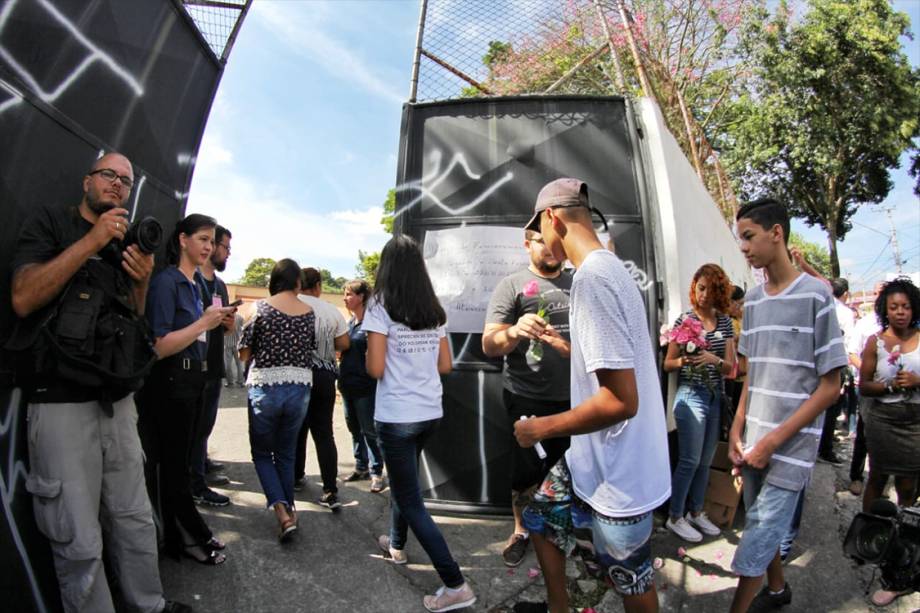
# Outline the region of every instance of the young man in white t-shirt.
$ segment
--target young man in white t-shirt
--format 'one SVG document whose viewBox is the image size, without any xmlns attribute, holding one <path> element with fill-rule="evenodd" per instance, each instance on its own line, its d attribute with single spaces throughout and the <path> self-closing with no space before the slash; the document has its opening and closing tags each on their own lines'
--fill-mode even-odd
<svg viewBox="0 0 920 613">
<path fill-rule="evenodd" d="M 654 585 L 651 550 L 652 511 L 670 497 L 670 471 L 668 462 L 665 417 L 655 359 L 642 296 L 621 260 L 602 245 L 593 228 L 586 183 L 565 177 L 547 184 L 537 196 L 534 216 L 525 228 L 539 231 L 556 259 L 568 259 L 576 268 L 570 296 L 571 374 L 571 409 L 555 415 L 516 422 L 515 435 L 521 447 L 529 447 L 544 439 L 571 435 L 571 446 L 564 458 L 555 465 L 524 513 L 524 525 L 529 531 L 547 584 L 549 610 L 554 613 L 568 612 L 564 556 L 578 548 L 589 569 L 598 573 L 622 596 L 627 611 L 658 611 L 658 600 Z"/>
</svg>

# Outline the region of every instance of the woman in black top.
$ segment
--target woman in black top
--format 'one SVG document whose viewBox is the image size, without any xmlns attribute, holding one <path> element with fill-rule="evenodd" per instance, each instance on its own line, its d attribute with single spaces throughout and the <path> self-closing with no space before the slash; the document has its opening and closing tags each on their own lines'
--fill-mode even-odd
<svg viewBox="0 0 920 613">
<path fill-rule="evenodd" d="M 729 308 L 733 287 L 723 270 L 715 264 L 705 264 L 694 274 L 689 296 L 692 309 L 681 315 L 675 322 L 675 329 L 688 317 L 701 322 L 708 345 L 708 350 L 686 351 L 673 341 L 669 343 L 664 365 L 665 371 L 679 371 L 678 387 L 674 410 L 678 434 L 679 460 L 672 477 L 672 493 L 670 503 L 670 516 L 666 523 L 668 528 L 683 539 L 692 542 L 702 541 L 702 532 L 713 537 L 721 532 L 702 511 L 712 458 L 719 437 L 721 417 L 721 398 L 724 394 L 724 376 L 731 372 L 734 362 L 734 334 L 731 318 L 726 314 Z"/>
<path fill-rule="evenodd" d="M 384 489 L 383 460 L 377 442 L 374 418 L 376 380 L 369 376 L 366 369 L 367 336 L 362 327 L 363 319 L 371 289 L 366 281 L 358 279 L 348 282 L 344 287 L 344 304 L 353 316 L 348 323 L 349 348 L 341 353 L 339 383 L 345 410 L 346 423 L 352 436 L 356 470 L 344 480 L 355 481 L 371 477 L 371 493 L 378 493 Z"/>
<path fill-rule="evenodd" d="M 189 475 L 192 436 L 202 409 L 206 370 L 207 332 L 219 326 L 224 317 L 234 312 L 235 308 L 204 305 L 194 277 L 197 268 L 207 260 L 212 251 L 216 220 L 203 215 L 191 214 L 178 223 L 167 248 L 168 266 L 152 278 L 147 297 L 146 315 L 156 339 L 155 348 L 159 359 L 138 395 L 139 429 L 147 461 L 146 467 L 148 488 L 160 516 L 167 553 L 176 557 L 184 555 L 204 564 L 215 565 L 224 562 L 224 544 L 216 539 L 198 512 L 192 497 Z"/>
</svg>

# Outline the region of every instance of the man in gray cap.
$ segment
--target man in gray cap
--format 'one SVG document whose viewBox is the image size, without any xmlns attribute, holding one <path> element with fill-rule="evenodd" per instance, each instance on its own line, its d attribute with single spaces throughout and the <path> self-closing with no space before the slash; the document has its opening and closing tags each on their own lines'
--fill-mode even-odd
<svg viewBox="0 0 920 613">
<path fill-rule="evenodd" d="M 572 280 L 572 270 L 563 268 L 563 262 L 555 258 L 546 246 L 539 232 L 528 229 L 524 231 L 524 246 L 530 257 L 529 266 L 502 279 L 495 288 L 488 307 L 482 341 L 483 352 L 490 357 L 504 357 L 503 382 L 503 399 L 510 425 L 523 417 L 550 415 L 569 409 L 569 351 L 568 332 L 569 296 Z M 561 437 L 545 443 L 545 457 L 541 458 L 534 449 L 523 449 L 512 441 L 511 467 L 512 507 L 515 527 L 501 555 L 506 566 L 516 567 L 523 561 L 529 541 L 528 534 L 522 523 L 522 511 L 534 489 L 543 481 L 550 467 L 558 461 L 569 445 L 568 437 Z"/>
<path fill-rule="evenodd" d="M 538 195 L 534 215 L 525 228 L 540 232 L 546 245 L 556 259 L 569 261 L 576 267 L 570 297 L 571 375 L 571 410 L 553 415 L 518 421 L 514 433 L 521 447 L 533 446 L 541 440 L 571 436 L 570 448 L 551 470 L 523 514 L 524 527 L 529 530 L 545 578 L 550 612 L 568 612 L 564 557 L 577 549 L 622 597 L 629 611 L 658 611 L 650 544 L 653 510 L 671 496 L 665 420 L 654 350 L 646 320 L 645 306 L 637 286 L 619 258 L 603 247 L 594 230 L 586 183 L 569 177 L 551 182 Z"/>
</svg>

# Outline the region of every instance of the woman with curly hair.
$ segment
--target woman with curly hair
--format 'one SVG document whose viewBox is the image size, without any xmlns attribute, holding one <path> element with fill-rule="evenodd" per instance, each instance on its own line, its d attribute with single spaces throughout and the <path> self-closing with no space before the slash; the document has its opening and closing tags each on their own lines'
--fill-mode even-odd
<svg viewBox="0 0 920 613">
<path fill-rule="evenodd" d="M 733 325 L 728 313 L 734 287 L 722 269 L 717 264 L 705 264 L 696 271 L 691 284 L 689 297 L 692 308 L 675 321 L 675 328 L 681 325 L 685 319 L 692 318 L 702 323 L 709 349 L 686 353 L 673 341 L 669 342 L 664 365 L 665 372 L 679 371 L 678 386 L 674 410 L 678 433 L 679 460 L 672 477 L 672 492 L 670 502 L 670 516 L 666 523 L 668 528 L 683 539 L 692 542 L 700 542 L 703 537 L 701 532 L 714 537 L 721 532 L 702 510 L 712 457 L 719 437 L 721 414 L 721 396 L 725 393 L 724 377 L 732 371 L 735 358 Z"/>
<path fill-rule="evenodd" d="M 872 502 L 880 496 L 890 476 L 894 476 L 899 503 L 903 506 L 912 504 L 917 494 L 917 478 L 920 473 L 920 348 L 918 324 L 920 320 L 920 290 L 908 279 L 900 278 L 887 283 L 880 292 L 875 304 L 875 312 L 882 329 L 880 333 L 869 338 L 862 355 L 860 393 L 874 399 L 864 415 L 868 449 L 871 463 L 868 481 L 865 487 L 863 507 L 868 512 Z"/>
<path fill-rule="evenodd" d="M 884 284 L 875 303 L 875 313 L 883 331 L 869 338 L 863 351 L 860 372 L 860 393 L 874 401 L 866 407 L 863 417 L 870 464 L 868 479 L 864 489 L 863 510 L 869 512 L 873 502 L 881 496 L 890 476 L 894 476 L 899 507 L 912 506 L 917 498 L 920 469 L 920 329 L 920 291 L 908 278 L 899 278 Z M 879 589 L 870 599 L 877 606 L 886 606 L 902 593 Z"/>
</svg>

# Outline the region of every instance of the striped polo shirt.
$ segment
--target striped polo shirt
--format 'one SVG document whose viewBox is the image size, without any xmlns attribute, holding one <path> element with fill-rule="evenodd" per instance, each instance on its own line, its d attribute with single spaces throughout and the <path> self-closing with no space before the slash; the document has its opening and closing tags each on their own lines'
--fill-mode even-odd
<svg viewBox="0 0 920 613">
<path fill-rule="evenodd" d="M 744 447 L 748 450 L 795 412 L 817 389 L 820 377 L 847 364 L 847 355 L 835 311 L 835 303 L 826 284 L 806 274 L 802 274 L 781 292 L 772 296 L 766 294 L 763 284 L 748 291 L 745 298 L 743 324 L 737 350 L 748 359 L 748 390 Z M 767 468 L 766 480 L 774 486 L 797 491 L 803 488 L 809 477 L 816 458 L 824 417 L 823 411 L 812 423 L 794 435 L 775 451 Z"/>
</svg>

